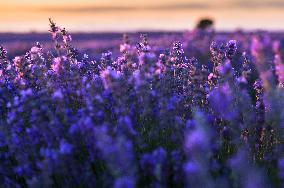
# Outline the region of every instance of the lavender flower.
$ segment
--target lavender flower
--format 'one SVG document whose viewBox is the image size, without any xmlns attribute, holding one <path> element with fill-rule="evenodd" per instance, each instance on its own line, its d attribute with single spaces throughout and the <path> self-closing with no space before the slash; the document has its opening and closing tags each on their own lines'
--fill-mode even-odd
<svg viewBox="0 0 284 188">
<path fill-rule="evenodd" d="M 228 59 L 232 59 L 235 54 L 237 50 L 237 47 L 236 40 L 230 40 L 227 44 L 227 50 L 226 55 Z"/>
<path fill-rule="evenodd" d="M 115 181 L 114 188 L 134 188 L 135 186 L 135 182 L 132 177 L 121 177 L 123 178 L 119 178 Z"/>
<path fill-rule="evenodd" d="M 52 37 L 54 40 L 58 37 L 59 27 L 57 27 L 55 22 L 50 18 L 49 19 L 50 24 L 50 28 L 49 32 L 51 33 Z"/>
<path fill-rule="evenodd" d="M 85 49 L 79 50 L 71 45 L 72 37 L 65 29 L 61 29 L 50 19 L 50 31 L 56 51 L 37 43 L 22 55 L 10 58 L 4 48 L 0 46 L 0 183 L 1 187 L 191 187 L 280 187 L 284 183 L 283 162 L 283 125 L 284 120 L 283 69 L 282 63 L 283 49 L 281 34 L 260 32 L 250 34 L 244 33 L 224 33 L 201 31 L 188 32 L 181 41 L 170 44 L 180 38 L 180 34 L 170 34 L 163 38 L 157 33 L 152 41 L 146 35 L 142 35 L 136 50 L 127 36 L 117 48 L 111 45 L 112 39 L 107 39 L 109 43 L 99 46 L 88 55 Z M 105 45 L 109 46 L 114 51 L 106 51 Z M 229 39 L 236 36 L 238 47 L 235 40 Z M 97 52 L 105 51 L 100 57 Z M 241 54 L 236 51 L 246 52 Z"/>
<path fill-rule="evenodd" d="M 5 50 L 3 46 L 0 46 L 0 59 L 6 59 L 7 57 L 7 53 L 6 48 Z"/>
</svg>

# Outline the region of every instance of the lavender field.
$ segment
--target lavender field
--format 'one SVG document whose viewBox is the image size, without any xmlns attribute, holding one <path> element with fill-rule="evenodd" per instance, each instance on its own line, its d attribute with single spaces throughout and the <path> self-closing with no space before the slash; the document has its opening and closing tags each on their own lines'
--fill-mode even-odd
<svg viewBox="0 0 284 188">
<path fill-rule="evenodd" d="M 284 178 L 284 33 L 259 31 L 251 32 L 217 32 L 211 29 L 197 29 L 186 32 L 150 32 L 146 34 L 141 33 L 75 34 L 71 36 L 67 30 L 58 26 L 51 19 L 49 34 L 0 34 L 0 141 L 0 187 L 97 187 L 132 188 L 136 187 L 165 188 L 169 187 L 204 188 L 242 187 L 249 188 L 284 187 Z"/>
</svg>

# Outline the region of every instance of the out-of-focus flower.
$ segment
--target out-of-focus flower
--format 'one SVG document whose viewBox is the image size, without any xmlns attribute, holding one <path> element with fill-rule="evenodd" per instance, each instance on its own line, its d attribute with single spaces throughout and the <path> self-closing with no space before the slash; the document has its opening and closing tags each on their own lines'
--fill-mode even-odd
<svg viewBox="0 0 284 188">
<path fill-rule="evenodd" d="M 188 134 L 185 141 L 185 150 L 190 154 L 199 153 L 207 150 L 209 146 L 208 145 L 208 137 L 207 139 L 206 135 L 203 130 L 194 130 L 193 132 Z"/>
<path fill-rule="evenodd" d="M 145 65 L 154 65 L 154 60 L 155 62 L 156 58 L 155 54 L 151 53 L 142 53 L 139 57 L 139 64 L 140 66 Z"/>
<path fill-rule="evenodd" d="M 277 54 L 279 53 L 281 43 L 280 45 L 280 41 L 274 41 L 272 45 L 273 52 Z"/>
<path fill-rule="evenodd" d="M 122 116 L 124 117 L 120 117 L 118 120 L 118 124 L 117 128 L 118 130 L 116 131 L 121 132 L 125 134 L 136 135 L 137 133 L 134 128 L 131 120 L 128 116 Z"/>
<path fill-rule="evenodd" d="M 36 54 L 40 52 L 41 51 L 40 48 L 39 48 L 35 46 L 31 48 L 30 52 L 34 54 Z"/>
<path fill-rule="evenodd" d="M 157 149 L 152 152 L 153 153 L 148 153 L 143 155 L 140 161 L 140 165 L 143 171 L 144 174 L 148 176 L 152 176 L 156 178 L 159 181 L 163 180 L 165 177 L 166 172 L 163 170 L 165 167 L 166 163 L 167 155 L 166 151 L 162 148 L 157 148 Z"/>
<path fill-rule="evenodd" d="M 24 98 L 28 96 L 31 96 L 32 94 L 33 93 L 31 88 L 25 90 L 23 90 L 20 92 L 22 97 Z"/>
<path fill-rule="evenodd" d="M 60 57 L 55 58 L 53 60 L 53 64 L 51 66 L 52 70 L 56 73 L 58 74 L 61 70 L 62 68 L 62 62 L 61 64 L 62 61 Z"/>
<path fill-rule="evenodd" d="M 278 160 L 278 165 L 279 175 L 281 179 L 284 179 L 284 158 L 282 158 Z"/>
<path fill-rule="evenodd" d="M 275 70 L 277 77 L 278 75 L 278 80 L 279 84 L 283 86 L 284 82 L 284 65 L 281 59 L 281 57 L 278 53 L 276 56 L 275 54 L 274 64 L 275 62 Z"/>
<path fill-rule="evenodd" d="M 198 164 L 194 162 L 187 162 L 186 164 L 185 162 L 184 169 L 185 173 L 189 176 L 196 176 L 197 174 L 201 172 L 200 168 Z"/>
<path fill-rule="evenodd" d="M 263 51 L 264 47 L 264 45 L 260 42 L 258 38 L 254 37 L 252 38 L 251 49 L 251 54 L 255 57 L 260 57 L 258 56 L 262 53 L 260 52 Z"/>
<path fill-rule="evenodd" d="M 62 93 L 60 89 L 56 90 L 52 95 L 53 99 L 60 99 L 58 100 L 63 99 L 64 95 Z"/>
<path fill-rule="evenodd" d="M 120 51 L 121 53 L 125 53 L 129 51 L 131 48 L 132 47 L 128 44 L 123 44 L 121 45 L 120 46 Z"/>
<path fill-rule="evenodd" d="M 70 154 L 72 150 L 73 146 L 65 141 L 66 140 L 61 140 L 60 142 L 60 146 L 59 150 L 61 154 Z"/>
<path fill-rule="evenodd" d="M 217 115 L 228 120 L 229 120 L 233 119 L 236 115 L 236 112 L 233 106 L 233 100 L 231 92 L 232 92 L 228 84 L 228 83 L 212 91 L 209 95 L 209 99 L 211 106 L 213 110 L 216 114 Z"/>
<path fill-rule="evenodd" d="M 135 181 L 133 177 L 122 177 L 117 179 L 116 180 L 114 186 L 114 188 L 133 188 L 137 187 L 135 185 Z"/>
<path fill-rule="evenodd" d="M 220 65 L 219 73 L 224 76 L 231 76 L 233 74 L 232 65 L 231 67 L 231 62 L 227 60 L 221 67 Z"/>
<path fill-rule="evenodd" d="M 121 74 L 118 72 L 114 70 L 110 67 L 106 67 L 108 68 L 106 69 L 102 71 L 101 71 L 100 75 L 104 85 L 105 89 L 106 89 L 110 88 L 113 82 L 117 80 L 121 77 Z"/>
</svg>

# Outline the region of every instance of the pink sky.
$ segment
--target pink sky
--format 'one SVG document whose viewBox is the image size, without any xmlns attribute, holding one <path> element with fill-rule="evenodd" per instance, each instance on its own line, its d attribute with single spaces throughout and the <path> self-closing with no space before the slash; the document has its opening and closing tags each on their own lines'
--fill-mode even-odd
<svg viewBox="0 0 284 188">
<path fill-rule="evenodd" d="M 53 0 L 46 1 L 31 0 L 10 0 L 1 3 L 0 12 L 0 32 L 13 31 L 11 32 L 48 31 L 48 18 L 51 17 L 59 24 L 74 32 L 79 31 L 89 32 L 92 31 L 124 31 L 147 30 L 179 30 L 192 29 L 200 18 L 205 17 L 212 17 L 216 22 L 216 28 L 220 30 L 232 30 L 237 28 L 250 29 L 284 30 L 284 1 L 280 0 L 178 0 L 125 0 L 121 1 L 117 0 Z"/>
</svg>

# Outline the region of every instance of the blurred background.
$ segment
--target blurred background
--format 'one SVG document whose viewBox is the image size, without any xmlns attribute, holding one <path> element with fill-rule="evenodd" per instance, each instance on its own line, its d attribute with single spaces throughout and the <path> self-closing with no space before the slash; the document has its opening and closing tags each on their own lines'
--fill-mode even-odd
<svg viewBox="0 0 284 188">
<path fill-rule="evenodd" d="M 7 1 L 1 0 L 0 15 L 0 32 L 15 32 L 19 33 L 26 32 L 46 32 L 48 29 L 48 18 L 51 17 L 62 26 L 73 32 L 117 32 L 149 30 L 170 31 L 177 31 L 189 29 L 193 29 L 198 21 L 204 17 L 212 18 L 215 22 L 215 28 L 220 31 L 231 31 L 237 29 L 249 30 L 262 29 L 277 31 L 284 29 L 284 0 L 154 0 L 58 0 L 50 0 L 46 1 L 32 0 L 11 0 Z"/>
</svg>

